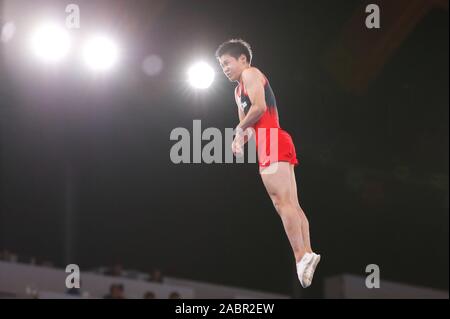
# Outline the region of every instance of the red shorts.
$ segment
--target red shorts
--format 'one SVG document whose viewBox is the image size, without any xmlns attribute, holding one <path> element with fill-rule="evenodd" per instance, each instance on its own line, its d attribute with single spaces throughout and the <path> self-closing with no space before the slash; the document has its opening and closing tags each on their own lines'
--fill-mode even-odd
<svg viewBox="0 0 450 319">
<path fill-rule="evenodd" d="M 275 162 L 288 162 L 296 166 L 299 164 L 296 154 L 295 146 L 291 137 L 287 132 L 279 128 L 274 128 L 270 129 L 258 129 L 256 136 L 256 142 L 259 166 L 263 168 L 269 166 Z M 279 137 L 274 139 L 275 134 Z"/>
</svg>

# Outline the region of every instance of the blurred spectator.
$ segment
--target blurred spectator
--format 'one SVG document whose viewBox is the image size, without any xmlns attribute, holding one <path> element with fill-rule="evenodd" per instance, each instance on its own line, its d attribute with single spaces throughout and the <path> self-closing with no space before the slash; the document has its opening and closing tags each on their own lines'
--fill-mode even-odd
<svg viewBox="0 0 450 319">
<path fill-rule="evenodd" d="M 104 296 L 104 299 L 125 299 L 124 292 L 124 286 L 121 284 L 112 284 L 110 287 L 110 292 L 109 294 Z"/>
<path fill-rule="evenodd" d="M 169 296 L 169 299 L 181 299 L 181 296 L 178 292 L 174 291 L 175 292 L 171 292 Z"/>
<path fill-rule="evenodd" d="M 80 288 L 70 288 L 66 290 L 66 294 L 74 296 L 81 296 L 81 293 Z"/>
<path fill-rule="evenodd" d="M 149 281 L 158 283 L 162 283 L 163 281 L 163 277 L 162 272 L 158 269 L 154 269 L 150 274 Z"/>
<path fill-rule="evenodd" d="M 145 293 L 143 297 L 145 299 L 155 299 L 156 297 L 154 293 L 150 291 L 149 291 L 145 292 Z"/>
</svg>

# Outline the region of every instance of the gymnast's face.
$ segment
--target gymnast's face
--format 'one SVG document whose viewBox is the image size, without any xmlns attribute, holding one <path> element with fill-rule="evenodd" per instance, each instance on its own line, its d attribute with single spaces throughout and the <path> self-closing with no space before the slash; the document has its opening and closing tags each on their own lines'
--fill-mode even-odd
<svg viewBox="0 0 450 319">
<path fill-rule="evenodd" d="M 239 81 L 240 78 L 243 70 L 248 66 L 245 55 L 242 55 L 237 59 L 233 57 L 228 54 L 223 54 L 219 59 L 220 66 L 221 66 L 224 73 L 230 81 Z"/>
</svg>

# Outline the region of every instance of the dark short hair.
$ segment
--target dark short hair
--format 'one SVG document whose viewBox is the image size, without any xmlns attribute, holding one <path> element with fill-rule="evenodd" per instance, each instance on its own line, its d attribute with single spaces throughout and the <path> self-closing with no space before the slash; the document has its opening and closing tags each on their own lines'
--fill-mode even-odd
<svg viewBox="0 0 450 319">
<path fill-rule="evenodd" d="M 248 43 L 241 39 L 231 39 L 221 44 L 216 51 L 216 58 L 218 59 L 225 54 L 228 54 L 233 57 L 237 59 L 243 54 L 246 56 L 248 64 L 249 63 L 251 63 L 252 57 L 252 51 L 251 47 Z"/>
</svg>

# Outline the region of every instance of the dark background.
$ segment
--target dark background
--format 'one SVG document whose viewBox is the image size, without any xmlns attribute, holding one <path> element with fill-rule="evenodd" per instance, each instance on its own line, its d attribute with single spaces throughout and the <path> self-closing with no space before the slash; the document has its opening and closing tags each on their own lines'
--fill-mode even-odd
<svg viewBox="0 0 450 319">
<path fill-rule="evenodd" d="M 1 192 L 0 247 L 24 256 L 50 260 L 60 266 L 77 262 L 82 270 L 115 263 L 145 271 L 158 266 L 166 275 L 289 294 L 297 284 L 293 257 L 279 219 L 260 180 L 256 164 L 173 164 L 170 160 L 170 131 L 179 126 L 192 131 L 192 120 L 201 119 L 202 127 L 233 128 L 238 123 L 232 83 L 226 81 L 214 59 L 215 48 L 223 41 L 237 36 L 249 41 L 254 51 L 253 64 L 267 75 L 277 98 L 281 125 L 292 134 L 301 164 L 296 171 L 301 204 L 310 219 L 313 248 L 324 256 L 309 295 L 320 297 L 324 278 L 345 272 L 365 276 L 365 266 L 374 263 L 380 266 L 382 279 L 448 290 L 448 53 L 448 1 L 437 1 L 408 29 L 395 24 L 405 18 L 406 9 L 388 19 L 389 1 L 174 1 L 77 1 L 81 9 L 81 29 L 72 31 L 78 37 L 94 29 L 103 29 L 116 36 L 122 47 L 122 59 L 117 71 L 95 78 L 74 62 L 49 71 L 31 59 L 20 47 L 34 17 L 50 8 L 64 22 L 66 1 L 12 1 L 21 11 L 14 40 L 0 46 L 0 128 Z M 218 73 L 212 89 L 197 93 L 186 84 L 186 68 L 199 57 L 211 63 Z M 158 54 L 164 62 L 163 72 L 155 77 L 145 76 L 140 67 L 147 54 Z M 381 30 L 366 30 L 364 7 L 371 2 L 381 6 Z M 395 47 L 384 60 L 375 39 Z M 404 30 L 404 36 L 389 37 L 390 29 Z M 337 61 L 340 51 L 350 66 Z M 415 1 L 391 1 L 404 6 Z M 351 61 L 361 61 L 356 69 Z M 7 1 L 0 1 L 0 11 Z M 377 65 L 374 71 L 366 66 Z"/>
</svg>

